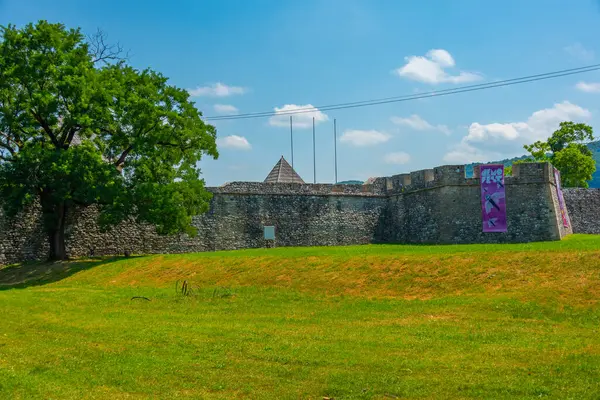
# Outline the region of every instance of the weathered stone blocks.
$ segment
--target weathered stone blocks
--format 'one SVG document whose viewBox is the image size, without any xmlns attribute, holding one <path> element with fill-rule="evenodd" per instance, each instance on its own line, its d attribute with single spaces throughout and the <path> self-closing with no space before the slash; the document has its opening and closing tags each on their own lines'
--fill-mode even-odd
<svg viewBox="0 0 600 400">
<path fill-rule="evenodd" d="M 77 210 L 70 215 L 67 232 L 67 249 L 70 256 L 116 255 L 128 252 L 141 254 L 193 252 L 265 247 L 263 226 L 276 226 L 276 246 L 344 245 L 374 243 L 492 243 L 558 240 L 573 230 L 562 226 L 555 183 L 550 164 L 515 164 L 512 177 L 505 178 L 508 224 L 508 233 L 482 233 L 478 171 L 475 167 L 475 178 L 465 178 L 465 165 L 450 165 L 377 179 L 365 185 L 349 185 L 237 182 L 209 189 L 214 194 L 209 212 L 193 219 L 193 225 L 199 230 L 196 238 L 185 235 L 159 236 L 152 226 L 131 221 L 119 225 L 107 232 L 101 232 L 96 222 L 97 210 L 94 206 Z M 0 215 L 0 264 L 45 258 L 48 253 L 47 241 L 42 229 L 39 209 L 33 208 L 10 221 Z M 600 191 L 576 191 L 566 190 L 565 198 L 575 231 L 600 233 L 597 212 L 600 206 Z"/>
</svg>

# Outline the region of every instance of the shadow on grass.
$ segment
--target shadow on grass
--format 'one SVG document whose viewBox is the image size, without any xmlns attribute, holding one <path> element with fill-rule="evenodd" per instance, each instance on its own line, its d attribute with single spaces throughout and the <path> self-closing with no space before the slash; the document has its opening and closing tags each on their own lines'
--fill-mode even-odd
<svg viewBox="0 0 600 400">
<path fill-rule="evenodd" d="M 56 262 L 31 262 L 0 268 L 0 291 L 11 289 L 20 289 L 35 286 L 39 286 L 48 284 L 62 280 L 73 275 L 78 272 L 86 270 L 123 259 L 124 257 L 106 257 L 81 260 Z M 128 258 L 133 258 L 137 256 L 132 256 Z"/>
</svg>

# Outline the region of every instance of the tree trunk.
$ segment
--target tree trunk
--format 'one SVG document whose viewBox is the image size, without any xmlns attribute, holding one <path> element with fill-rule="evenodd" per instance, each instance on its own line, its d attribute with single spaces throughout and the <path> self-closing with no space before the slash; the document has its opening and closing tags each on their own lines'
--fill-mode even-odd
<svg viewBox="0 0 600 400">
<path fill-rule="evenodd" d="M 51 261 L 66 260 L 67 258 L 65 242 L 65 225 L 67 206 L 63 203 L 55 205 L 54 210 L 53 223 L 48 230 L 50 249 L 50 254 L 49 258 Z"/>
</svg>

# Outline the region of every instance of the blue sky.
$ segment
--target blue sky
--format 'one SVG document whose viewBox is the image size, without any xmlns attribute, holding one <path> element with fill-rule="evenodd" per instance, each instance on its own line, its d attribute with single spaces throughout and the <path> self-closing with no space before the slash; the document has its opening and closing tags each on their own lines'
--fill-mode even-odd
<svg viewBox="0 0 600 400">
<path fill-rule="evenodd" d="M 111 40 L 130 50 L 130 62 L 137 68 L 151 67 L 169 77 L 172 84 L 190 90 L 198 108 L 207 116 L 290 109 L 413 94 L 600 63 L 600 2 L 596 0 L 507 0 L 500 2 L 473 0 L 448 1 L 338 0 L 268 1 L 264 0 L 155 1 L 0 0 L 0 23 L 21 25 L 42 19 L 82 28 L 86 34 L 101 28 Z M 317 182 L 332 182 L 334 178 L 333 148 L 333 119 L 338 120 L 338 180 L 357 179 L 395 174 L 447 164 L 492 160 L 523 154 L 522 145 L 549 136 L 561 120 L 580 120 L 599 127 L 600 71 L 585 74 L 477 92 L 369 107 L 320 112 L 294 117 L 294 165 L 301 177 L 312 183 L 313 175 L 311 116 L 317 119 Z M 208 186 L 243 180 L 262 181 L 282 154 L 291 162 L 288 117 L 281 119 L 266 118 L 216 121 L 220 154 L 219 160 L 205 159 L 200 164 Z"/>
</svg>

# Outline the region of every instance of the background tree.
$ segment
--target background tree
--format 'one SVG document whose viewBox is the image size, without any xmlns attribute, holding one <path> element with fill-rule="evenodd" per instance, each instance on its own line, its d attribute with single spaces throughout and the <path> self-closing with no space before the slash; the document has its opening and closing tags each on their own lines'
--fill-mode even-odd
<svg viewBox="0 0 600 400">
<path fill-rule="evenodd" d="M 137 71 L 119 58 L 120 47 L 107 47 L 101 33 L 86 41 L 79 29 L 67 29 L 62 25 L 42 21 L 19 29 L 11 25 L 0 28 L 0 198 L 5 212 L 11 217 L 37 200 L 41 205 L 51 250 L 50 259 L 64 259 L 67 255 L 65 249 L 65 223 L 68 213 L 75 206 L 100 205 L 100 224 L 106 227 L 130 217 L 156 225 L 159 233 L 186 232 L 192 235 L 191 217 L 207 210 L 210 196 L 199 176 L 198 162 L 204 154 L 217 158 L 215 127 L 204 123 L 186 91 L 169 85 L 163 76 L 150 70 Z"/>
<path fill-rule="evenodd" d="M 560 123 L 560 128 L 554 132 L 546 142 L 538 141 L 531 145 L 525 145 L 524 148 L 531 154 L 532 159 L 520 161 L 551 162 L 561 173 L 562 185 L 566 187 L 588 187 L 588 181 L 592 179 L 592 175 L 596 169 L 596 165 L 591 151 L 584 143 L 594 140 L 592 127 L 582 123 L 576 123 L 568 121 Z"/>
</svg>

